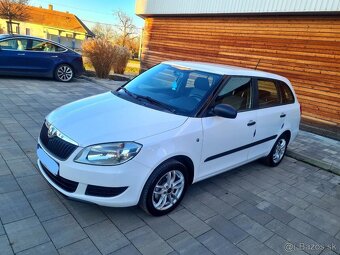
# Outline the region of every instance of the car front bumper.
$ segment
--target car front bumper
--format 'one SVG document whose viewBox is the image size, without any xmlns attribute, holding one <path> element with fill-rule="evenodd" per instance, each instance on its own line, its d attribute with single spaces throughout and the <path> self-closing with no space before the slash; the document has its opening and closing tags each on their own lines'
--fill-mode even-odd
<svg viewBox="0 0 340 255">
<path fill-rule="evenodd" d="M 126 207 L 138 204 L 141 192 L 147 179 L 150 169 L 142 164 L 131 160 L 123 164 L 115 166 L 96 166 L 77 163 L 72 160 L 82 148 L 77 148 L 68 159 L 64 161 L 59 160 L 48 152 L 39 141 L 38 146 L 54 161 L 59 165 L 58 174 L 54 175 L 43 162 L 45 160 L 38 155 L 38 166 L 41 173 L 51 186 L 64 195 L 71 198 L 104 206 L 117 207 Z M 105 191 L 110 190 L 109 194 Z"/>
</svg>

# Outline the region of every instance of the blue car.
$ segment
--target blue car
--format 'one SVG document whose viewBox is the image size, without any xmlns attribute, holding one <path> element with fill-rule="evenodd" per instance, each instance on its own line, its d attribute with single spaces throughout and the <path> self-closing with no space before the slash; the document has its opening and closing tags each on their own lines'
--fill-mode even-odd
<svg viewBox="0 0 340 255">
<path fill-rule="evenodd" d="M 80 54 L 64 46 L 52 41 L 29 36 L 17 35 L 0 35 L 0 75 L 34 76 L 55 78 L 57 80 L 63 82 L 69 82 L 75 77 L 80 75 L 84 70 L 82 58 Z"/>
</svg>

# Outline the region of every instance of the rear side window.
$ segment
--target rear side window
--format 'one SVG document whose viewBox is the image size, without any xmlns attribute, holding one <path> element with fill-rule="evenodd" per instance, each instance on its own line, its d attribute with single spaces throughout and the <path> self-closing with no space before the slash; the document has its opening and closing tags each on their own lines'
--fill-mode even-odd
<svg viewBox="0 0 340 255">
<path fill-rule="evenodd" d="M 258 100 L 259 108 L 263 108 L 275 106 L 280 105 L 281 103 L 280 95 L 275 82 L 271 80 L 263 80 L 259 79 L 258 82 Z"/>
<path fill-rule="evenodd" d="M 281 88 L 282 102 L 284 104 L 290 104 L 295 102 L 294 97 L 292 92 L 288 85 L 283 82 L 279 82 L 280 90 Z"/>
</svg>

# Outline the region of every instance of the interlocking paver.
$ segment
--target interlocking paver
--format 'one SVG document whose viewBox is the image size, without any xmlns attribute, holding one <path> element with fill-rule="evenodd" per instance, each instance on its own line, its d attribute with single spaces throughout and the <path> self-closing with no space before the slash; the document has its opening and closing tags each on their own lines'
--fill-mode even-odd
<svg viewBox="0 0 340 255">
<path fill-rule="evenodd" d="M 128 238 L 133 244 L 141 253 L 145 255 L 148 254 L 153 255 L 157 250 L 157 254 L 161 255 L 170 253 L 173 249 L 162 239 L 149 227 L 148 226 L 144 226 L 127 233 L 126 235 Z"/>
<path fill-rule="evenodd" d="M 18 221 L 14 222 L 5 225 L 5 229 L 15 253 L 28 249 L 46 242 L 51 241 L 47 235 L 43 227 L 37 218 L 38 217 L 32 217 Z"/>
<path fill-rule="evenodd" d="M 39 217 L 40 221 L 44 221 L 48 220 L 64 215 L 68 214 L 68 211 L 58 198 L 53 191 L 49 189 L 50 190 L 45 190 L 31 194 L 27 195 L 28 200 L 31 205 L 33 208 L 37 216 Z"/>
<path fill-rule="evenodd" d="M 297 230 L 310 238 L 321 244 L 325 247 L 333 247 L 332 250 L 338 252 L 340 255 L 340 240 L 339 240 L 328 234 L 309 224 L 299 219 L 295 218 L 295 219 L 291 221 L 288 225 L 293 228 Z"/>
<path fill-rule="evenodd" d="M 111 221 L 106 220 L 100 223 L 97 223 L 85 228 L 85 230 L 88 235 L 95 245 L 99 250 L 103 254 L 108 254 L 120 249 L 126 246 L 130 243 L 126 237 L 113 225 Z"/>
<path fill-rule="evenodd" d="M 145 214 L 147 213 L 141 212 L 140 216 L 157 234 L 161 237 L 166 240 L 184 231 L 184 229 L 168 216 L 167 215 L 160 217 L 155 217 Z"/>
<path fill-rule="evenodd" d="M 219 255 L 226 254 L 240 255 L 245 254 L 245 253 L 240 250 L 237 246 L 233 244 L 225 238 L 220 234 L 214 230 L 211 230 L 207 232 L 198 237 L 197 240 L 199 241 L 211 251 L 215 254 Z"/>
<path fill-rule="evenodd" d="M 3 193 L 5 194 L 0 194 L 0 217 L 3 224 L 23 219 L 32 216 L 34 216 L 34 213 L 30 205 L 22 192 L 23 191 L 13 191 L 15 192 Z"/>
<path fill-rule="evenodd" d="M 112 253 L 110 254 L 113 255 L 139 255 L 141 254 L 132 244 L 130 245 L 129 245 L 123 248 Z M 170 255 L 169 253 L 168 255 Z"/>
<path fill-rule="evenodd" d="M 47 242 L 47 243 L 42 244 L 29 249 L 25 250 L 21 252 L 17 253 L 17 255 L 58 255 L 58 253 L 55 247 L 54 246 L 51 242 Z"/>
<path fill-rule="evenodd" d="M 286 156 L 279 167 L 271 168 L 255 162 L 217 176 L 191 186 L 180 206 L 170 215 L 158 218 L 147 215 L 138 208 L 106 208 L 67 200 L 51 188 L 41 176 L 36 165 L 36 141 L 45 117 L 51 111 L 63 104 L 92 95 L 108 91 L 118 85 L 111 81 L 106 82 L 111 84 L 106 87 L 83 80 L 77 80 L 68 84 L 60 83 L 49 80 L 10 78 L 0 79 L 0 254 L 12 253 L 11 240 L 18 237 L 21 241 L 12 243 L 16 250 L 24 249 L 17 254 L 57 254 L 56 247 L 60 254 L 147 254 L 178 254 L 182 253 L 203 254 L 264 254 L 269 253 L 288 254 L 284 249 L 284 243 L 314 242 L 326 246 L 330 243 L 336 246 L 338 250 L 324 249 L 322 255 L 339 253 L 340 241 L 340 220 L 339 177 Z M 330 164 L 335 160 L 339 160 L 338 154 L 339 142 L 330 140 L 324 145 L 324 138 L 300 131 L 297 141 L 290 145 L 289 149 L 294 149 L 303 153 L 312 148 L 317 159 L 323 159 Z M 32 240 L 25 229 L 31 225 L 37 233 L 38 240 Z M 307 250 L 299 249 L 289 254 L 306 254 Z M 21 235 L 12 234 L 22 227 Z M 8 232 L 8 227 L 14 231 Z"/>
<path fill-rule="evenodd" d="M 242 214 L 230 220 L 233 222 L 233 223 L 254 237 L 258 240 L 262 242 L 264 242 L 270 238 L 273 234 L 271 231 L 259 224 L 243 214 Z"/>
<path fill-rule="evenodd" d="M 26 195 L 44 190 L 50 189 L 49 188 L 49 186 L 47 182 L 40 174 L 35 174 L 37 175 L 33 175 L 21 177 L 17 178 L 17 181 L 21 188 L 24 192 Z"/>
<path fill-rule="evenodd" d="M 52 219 L 43 223 L 44 226 L 49 236 L 56 247 L 58 249 L 83 239 L 87 237 L 83 230 L 71 215 L 66 215 L 56 218 Z"/>
<path fill-rule="evenodd" d="M 87 238 L 69 245 L 58 250 L 60 254 L 61 255 L 80 255 L 78 254 L 85 255 L 99 255 L 101 254 L 91 241 L 91 240 Z"/>
<path fill-rule="evenodd" d="M 145 225 L 145 221 L 144 223 L 134 212 L 127 208 L 104 208 L 104 210 L 106 214 L 120 230 L 121 232 L 126 233 L 141 227 Z"/>
<path fill-rule="evenodd" d="M 12 175 L 2 175 L 4 176 L 0 176 L 0 194 L 5 193 L 16 191 L 21 189 L 20 188 L 17 183 L 15 179 Z"/>
<path fill-rule="evenodd" d="M 320 245 L 319 243 L 304 235 L 298 231 L 290 227 L 275 219 L 274 220 L 267 224 L 266 227 L 272 231 L 286 239 L 289 242 L 297 247 L 299 247 L 301 243 L 302 244 L 308 246 L 316 245 Z M 321 252 L 315 249 L 308 249 L 304 252 L 306 252 L 309 254 L 318 254 Z"/>
<path fill-rule="evenodd" d="M 12 249 L 6 235 L 2 235 L 1 237 L 0 235 L 0 250 L 2 255 L 12 255 L 13 253 Z"/>
<path fill-rule="evenodd" d="M 66 206 L 77 221 L 83 228 L 99 222 L 101 222 L 107 218 L 102 212 L 97 205 L 82 203 L 70 200 L 66 200 L 65 202 Z"/>
<path fill-rule="evenodd" d="M 183 209 L 169 214 L 170 218 L 171 218 L 193 236 L 196 237 L 210 230 L 211 228 L 204 222 L 197 217 L 192 214 L 187 210 Z"/>
<path fill-rule="evenodd" d="M 284 223 L 288 223 L 289 222 L 296 217 L 293 216 L 293 215 L 278 207 L 266 201 L 262 201 L 264 202 L 259 203 L 256 207 L 261 210 L 268 214 L 274 218 L 279 220 Z"/>
<path fill-rule="evenodd" d="M 271 249 L 251 236 L 250 236 L 245 239 L 238 244 L 238 247 L 248 254 L 251 255 L 260 255 L 258 254 L 265 255 L 274 255 L 278 254 Z"/>
<path fill-rule="evenodd" d="M 206 221 L 211 227 L 222 235 L 230 241 L 235 244 L 237 244 L 248 236 L 248 234 L 240 228 L 231 222 L 226 220 L 226 219 L 221 216 L 216 216 L 212 218 L 211 218 Z"/>
<path fill-rule="evenodd" d="M 275 235 L 265 242 L 265 246 L 266 245 L 273 250 L 278 253 L 282 255 L 294 254 L 299 255 L 306 255 L 308 254 L 301 250 L 291 250 L 290 242 L 289 242 L 278 235 L 275 234 Z"/>
<path fill-rule="evenodd" d="M 187 232 L 183 232 L 169 239 L 168 242 L 175 250 L 181 254 L 185 255 L 189 255 L 193 254 L 197 255 L 214 254 L 208 250 L 208 249 L 195 239 Z"/>
</svg>

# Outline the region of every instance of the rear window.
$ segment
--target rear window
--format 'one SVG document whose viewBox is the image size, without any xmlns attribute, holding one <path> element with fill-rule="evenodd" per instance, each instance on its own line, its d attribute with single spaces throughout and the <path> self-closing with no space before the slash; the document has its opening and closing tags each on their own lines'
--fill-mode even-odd
<svg viewBox="0 0 340 255">
<path fill-rule="evenodd" d="M 280 100 L 281 102 L 278 89 L 275 82 L 271 80 L 263 80 L 259 79 L 258 82 L 258 100 L 259 108 L 263 108 L 275 106 L 280 105 Z"/>
<path fill-rule="evenodd" d="M 283 82 L 280 81 L 279 84 L 281 90 L 282 102 L 284 104 L 290 104 L 295 102 L 294 97 L 292 92 L 288 85 Z"/>
</svg>

